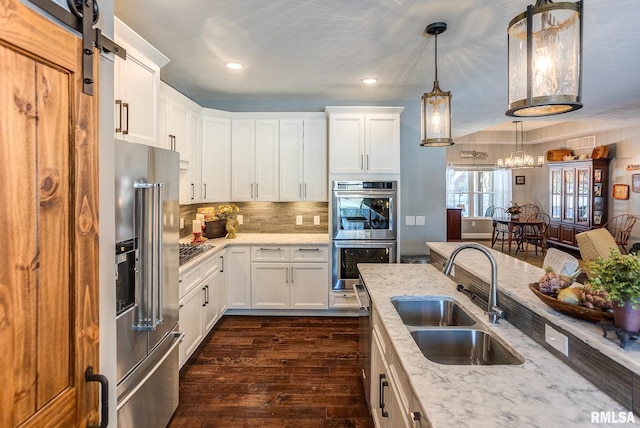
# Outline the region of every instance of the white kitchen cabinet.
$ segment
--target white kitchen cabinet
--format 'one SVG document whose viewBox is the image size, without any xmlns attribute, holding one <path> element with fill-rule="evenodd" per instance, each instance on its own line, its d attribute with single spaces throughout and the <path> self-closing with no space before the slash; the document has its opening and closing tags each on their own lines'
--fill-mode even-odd
<svg viewBox="0 0 640 428">
<path fill-rule="evenodd" d="M 327 201 L 327 160 L 326 119 L 282 119 L 280 123 L 280 180 L 280 201 Z"/>
<path fill-rule="evenodd" d="M 163 146 L 180 153 L 180 161 L 182 166 L 189 163 L 191 159 L 192 140 L 199 141 L 199 120 L 201 108 L 199 105 L 164 82 L 160 82 L 160 100 L 161 120 L 159 124 L 159 139 L 167 141 Z M 198 126 L 193 127 L 193 121 L 196 121 Z"/>
<path fill-rule="evenodd" d="M 216 268 L 216 271 L 205 279 L 201 285 L 201 289 L 203 296 L 202 302 L 203 320 L 203 335 L 206 336 L 208 332 L 212 329 L 219 317 L 218 290 L 219 286 L 218 282 L 219 272 Z"/>
<path fill-rule="evenodd" d="M 116 57 L 114 69 L 115 127 L 115 138 L 121 139 L 131 142 L 166 148 L 166 142 L 158 138 L 158 130 L 160 70 L 170 60 L 142 38 L 129 27 L 116 17 L 114 21 L 114 29 L 115 41 L 127 50 L 127 57 L 126 61 Z"/>
<path fill-rule="evenodd" d="M 327 309 L 328 305 L 327 285 L 329 280 L 328 265 L 328 247 L 313 246 L 309 247 L 267 246 L 263 247 L 252 247 L 251 267 L 252 283 L 252 309 Z"/>
<path fill-rule="evenodd" d="M 327 107 L 326 111 L 329 115 L 329 169 L 331 174 L 350 173 L 400 173 L 400 114 L 404 108 L 398 107 Z"/>
<path fill-rule="evenodd" d="M 204 333 L 203 326 L 204 322 L 202 307 L 203 297 L 201 289 L 195 288 L 183 298 L 180 300 L 179 319 L 180 328 L 185 334 L 183 339 L 180 344 L 179 355 L 180 367 L 182 367 L 204 338 Z"/>
<path fill-rule="evenodd" d="M 277 201 L 279 197 L 279 189 L 278 185 L 279 175 L 279 121 L 272 119 L 262 119 L 258 120 L 246 119 L 233 119 L 231 144 L 232 150 L 231 163 L 232 183 L 231 199 L 235 201 Z"/>
<path fill-rule="evenodd" d="M 228 305 L 229 309 L 251 309 L 251 247 L 233 246 L 227 249 L 227 255 L 225 263 L 225 267 L 227 275 Z"/>
<path fill-rule="evenodd" d="M 200 166 L 201 170 L 201 202 L 206 203 L 228 201 L 232 200 L 231 195 L 231 120 L 228 113 L 210 109 L 204 109 L 202 113 L 202 137 Z"/>
<path fill-rule="evenodd" d="M 189 135 L 193 138 L 190 138 L 190 161 L 188 165 L 188 185 L 186 190 L 187 198 L 187 204 L 198 203 L 202 202 L 202 196 L 201 153 L 201 146 L 202 142 L 201 133 L 201 115 L 191 109 L 189 112 Z M 181 200 L 180 204 L 185 204 Z"/>
</svg>

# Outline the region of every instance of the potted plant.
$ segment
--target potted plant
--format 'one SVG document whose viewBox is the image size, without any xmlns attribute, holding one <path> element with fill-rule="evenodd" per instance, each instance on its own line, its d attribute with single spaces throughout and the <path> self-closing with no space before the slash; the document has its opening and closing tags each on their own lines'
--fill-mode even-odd
<svg viewBox="0 0 640 428">
<path fill-rule="evenodd" d="M 512 201 L 510 206 L 507 208 L 506 212 L 510 215 L 513 220 L 515 220 L 519 219 L 519 216 L 521 212 L 521 209 L 517 202 Z"/>
<path fill-rule="evenodd" d="M 205 236 L 208 238 L 217 238 L 224 237 L 228 232 L 226 227 L 229 220 L 236 222 L 233 219 L 233 215 L 239 211 L 239 207 L 235 204 L 229 203 L 231 204 L 219 205 L 213 214 L 205 215 L 206 225 L 206 229 Z M 236 228 L 237 224 L 235 224 Z"/>
<path fill-rule="evenodd" d="M 629 332 L 640 332 L 640 257 L 633 254 L 622 255 L 612 250 L 608 260 L 598 257 L 593 261 L 587 262 L 588 278 L 587 282 L 593 289 L 606 291 L 613 305 L 614 322 L 615 326 Z"/>
</svg>

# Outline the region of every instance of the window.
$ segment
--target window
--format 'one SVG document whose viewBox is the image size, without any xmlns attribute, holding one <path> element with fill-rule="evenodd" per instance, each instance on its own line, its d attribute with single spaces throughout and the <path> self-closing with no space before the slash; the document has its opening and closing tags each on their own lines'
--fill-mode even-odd
<svg viewBox="0 0 640 428">
<path fill-rule="evenodd" d="M 462 217 L 491 217 L 491 210 L 494 206 L 507 207 L 511 198 L 511 170 L 499 170 L 483 168 L 477 168 L 469 167 L 447 167 L 447 206 L 462 208 Z"/>
</svg>

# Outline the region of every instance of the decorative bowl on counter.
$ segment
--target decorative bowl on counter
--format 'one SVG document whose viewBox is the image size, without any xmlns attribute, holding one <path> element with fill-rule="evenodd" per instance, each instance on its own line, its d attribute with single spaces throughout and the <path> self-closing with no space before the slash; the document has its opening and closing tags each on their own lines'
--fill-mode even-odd
<svg viewBox="0 0 640 428">
<path fill-rule="evenodd" d="M 530 283 L 529 287 L 534 294 L 543 302 L 552 308 L 567 315 L 580 319 L 593 322 L 608 321 L 613 321 L 613 314 L 610 312 L 604 311 L 597 309 L 590 309 L 582 306 L 565 303 L 560 301 L 553 297 L 546 295 L 539 291 L 539 283 Z"/>
</svg>

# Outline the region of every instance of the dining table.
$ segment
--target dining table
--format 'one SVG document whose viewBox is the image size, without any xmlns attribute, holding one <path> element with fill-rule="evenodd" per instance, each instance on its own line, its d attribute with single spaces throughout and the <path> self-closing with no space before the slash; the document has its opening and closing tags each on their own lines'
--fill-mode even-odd
<svg viewBox="0 0 640 428">
<path fill-rule="evenodd" d="M 515 233 L 519 231 L 525 226 L 535 226 L 539 227 L 543 225 L 544 221 L 540 220 L 526 219 L 521 219 L 519 218 L 515 219 L 509 216 L 510 217 L 496 217 L 492 219 L 493 228 L 492 229 L 492 244 L 495 238 L 496 230 L 498 224 L 502 224 L 508 226 L 508 254 L 511 255 L 511 247 L 513 239 Z M 517 246 L 516 251 L 517 253 Z"/>
</svg>

